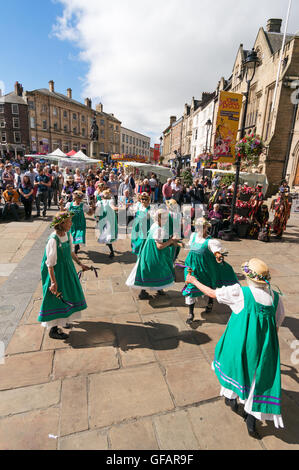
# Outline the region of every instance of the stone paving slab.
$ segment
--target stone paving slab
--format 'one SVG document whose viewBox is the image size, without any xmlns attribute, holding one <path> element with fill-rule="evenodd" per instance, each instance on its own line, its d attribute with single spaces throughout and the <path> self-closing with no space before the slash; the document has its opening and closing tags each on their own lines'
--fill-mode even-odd
<svg viewBox="0 0 299 470">
<path fill-rule="evenodd" d="M 57 436 L 59 429 L 59 408 L 50 408 L 46 410 L 32 411 L 25 414 L 19 414 L 6 418 L 0 419 L 0 450 L 57 450 L 57 439 L 49 437 L 49 435 Z"/>
<path fill-rule="evenodd" d="M 43 340 L 44 332 L 40 325 L 25 325 L 17 328 L 13 337 L 6 351 L 6 354 L 11 355 L 21 353 L 37 351 L 41 350 L 41 345 Z"/>
<path fill-rule="evenodd" d="M 110 431 L 109 435 L 111 443 L 111 448 L 115 450 L 158 450 L 159 448 L 155 435 L 155 433 L 152 421 L 149 419 L 143 419 L 129 424 L 122 424 L 118 426 L 113 426 Z"/>
<path fill-rule="evenodd" d="M 88 414 L 87 391 L 87 378 L 80 376 L 64 380 L 62 384 L 61 411 L 60 432 L 60 436 L 71 434 L 82 431 L 88 430 Z"/>
<path fill-rule="evenodd" d="M 199 450 L 199 443 L 193 431 L 191 422 L 189 418 L 187 410 L 183 410 L 172 413 L 169 413 L 161 416 L 155 417 L 153 421 L 156 429 L 158 443 L 161 450 Z"/>
<path fill-rule="evenodd" d="M 32 386 L 26 386 L 28 387 L 0 391 L 0 417 L 22 413 L 38 409 L 47 408 L 56 405 L 60 402 L 61 390 L 61 381 L 54 381 L 48 383 Z"/>
<path fill-rule="evenodd" d="M 126 420 L 154 414 L 159 412 L 173 409 L 174 406 L 167 387 L 160 369 L 157 365 L 145 365 L 143 366 L 120 370 L 119 372 L 111 372 L 104 374 L 90 375 L 89 394 L 90 428 L 108 426 Z"/>
<path fill-rule="evenodd" d="M 42 352 L 29 353 L 10 356 L 5 358 L 5 364 L 0 365 L 0 390 L 5 390 L 15 388 L 44 383 L 49 381 L 52 369 L 53 357 L 53 351 L 44 351 Z"/>
<path fill-rule="evenodd" d="M 108 442 L 107 435 L 100 431 L 96 430 L 95 431 L 91 431 L 79 433 L 62 438 L 59 439 L 59 445 L 58 449 L 66 451 L 69 450 L 75 451 L 82 450 L 108 450 Z"/>
</svg>

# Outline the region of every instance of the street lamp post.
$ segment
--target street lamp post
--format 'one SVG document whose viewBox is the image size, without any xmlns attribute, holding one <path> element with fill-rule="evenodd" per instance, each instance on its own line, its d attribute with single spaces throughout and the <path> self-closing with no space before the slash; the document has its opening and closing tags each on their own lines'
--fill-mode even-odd
<svg viewBox="0 0 299 470">
<path fill-rule="evenodd" d="M 209 118 L 205 125 L 207 129 L 206 144 L 204 151 L 205 154 L 208 154 L 210 150 L 210 146 L 208 146 L 208 142 L 210 129 L 212 126 L 212 122 Z M 203 179 L 205 176 L 205 166 L 203 169 Z"/>
<path fill-rule="evenodd" d="M 163 138 L 161 135 L 160 140 L 160 159 L 163 155 L 162 154 L 162 148 Z M 157 162 L 156 163 L 157 165 Z"/>
<path fill-rule="evenodd" d="M 247 113 L 249 98 L 250 86 L 253 79 L 255 75 L 256 69 L 258 62 L 258 58 L 257 53 L 253 48 L 246 58 L 243 63 L 247 85 L 247 89 L 245 95 L 245 102 L 240 137 L 240 139 L 244 138 L 245 134 L 245 130 Z M 237 196 L 241 163 L 241 156 L 238 156 L 236 160 L 236 171 L 234 192 L 232 201 L 231 212 L 229 233 L 233 238 L 233 229 L 235 212 L 235 208 Z"/>
</svg>

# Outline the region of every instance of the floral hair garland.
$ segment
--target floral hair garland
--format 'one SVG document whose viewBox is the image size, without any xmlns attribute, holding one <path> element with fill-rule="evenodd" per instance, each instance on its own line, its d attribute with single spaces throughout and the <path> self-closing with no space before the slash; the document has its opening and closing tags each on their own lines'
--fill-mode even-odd
<svg viewBox="0 0 299 470">
<path fill-rule="evenodd" d="M 74 215 L 74 213 L 72 212 L 65 212 L 56 218 L 55 216 L 50 226 L 55 228 L 55 226 L 59 225 L 69 218 L 73 217 Z"/>
<path fill-rule="evenodd" d="M 248 262 L 243 265 L 243 271 L 245 272 L 249 279 L 267 282 L 269 282 L 271 279 L 270 272 L 268 275 L 264 276 L 260 274 L 257 273 L 248 267 Z"/>
</svg>

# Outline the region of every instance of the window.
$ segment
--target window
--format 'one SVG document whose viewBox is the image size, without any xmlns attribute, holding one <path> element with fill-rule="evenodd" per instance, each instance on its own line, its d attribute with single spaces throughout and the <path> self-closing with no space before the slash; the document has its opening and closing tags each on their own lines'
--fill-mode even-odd
<svg viewBox="0 0 299 470">
<path fill-rule="evenodd" d="M 67 111 L 64 111 L 63 113 L 63 117 L 66 118 L 68 117 L 68 115 Z"/>
<path fill-rule="evenodd" d="M 0 114 L 3 114 L 4 112 L 4 105 L 2 104 L 0 104 Z"/>
<path fill-rule="evenodd" d="M 3 143 L 4 142 L 5 144 L 6 140 L 6 132 L 1 132 L 1 142 Z"/>
<path fill-rule="evenodd" d="M 47 130 L 47 122 L 45 119 L 42 124 L 42 126 L 43 130 Z"/>
<path fill-rule="evenodd" d="M 121 152 L 124 153 L 125 152 L 125 148 L 124 144 L 122 144 L 122 148 Z"/>
<path fill-rule="evenodd" d="M 34 101 L 28 101 L 28 105 L 30 110 L 35 110 L 35 105 Z"/>
<path fill-rule="evenodd" d="M 13 128 L 20 128 L 20 123 L 19 118 L 13 118 Z"/>
<path fill-rule="evenodd" d="M 115 127 L 116 132 L 117 131 L 119 130 L 119 126 L 117 124 Z"/>
<path fill-rule="evenodd" d="M 6 119 L 2 118 L 0 120 L 0 126 L 1 128 L 5 128 L 6 124 L 5 120 Z"/>
<path fill-rule="evenodd" d="M 58 112 L 56 107 L 53 107 L 53 116 L 57 116 Z"/>
<path fill-rule="evenodd" d="M 133 137 L 133 144 L 135 147 L 135 137 Z"/>
<path fill-rule="evenodd" d="M 104 152 L 104 143 L 100 143 L 100 152 Z"/>
<path fill-rule="evenodd" d="M 103 126 L 105 125 L 105 120 L 101 119 L 100 121 L 100 125 Z"/>
<path fill-rule="evenodd" d="M 126 143 L 130 142 L 129 141 L 129 138 L 127 134 L 126 136 Z M 127 146 L 127 148 L 128 148 L 128 147 Z"/>
<path fill-rule="evenodd" d="M 85 136 L 85 128 L 82 128 L 82 136 Z"/>
<path fill-rule="evenodd" d="M 14 132 L 14 142 L 17 143 L 21 143 L 21 133 L 19 132 Z"/>
<path fill-rule="evenodd" d="M 64 132 L 68 132 L 68 126 L 66 125 L 64 125 Z"/>
<path fill-rule="evenodd" d="M 73 115 L 73 120 L 77 120 L 77 116 L 74 112 Z"/>
<path fill-rule="evenodd" d="M 46 113 L 47 111 L 47 106 L 43 104 L 41 110 L 42 113 Z"/>
<path fill-rule="evenodd" d="M 77 134 L 77 127 L 74 127 L 73 130 L 73 134 Z"/>
<path fill-rule="evenodd" d="M 85 122 L 85 116 L 82 115 L 81 120 L 83 122 Z"/>
<path fill-rule="evenodd" d="M 31 129 L 35 129 L 35 118 L 34 117 L 30 117 L 30 125 Z"/>
<path fill-rule="evenodd" d="M 19 114 L 19 109 L 18 104 L 12 104 L 12 114 Z"/>
<path fill-rule="evenodd" d="M 54 124 L 54 130 L 58 130 L 58 124 L 56 121 Z"/>
<path fill-rule="evenodd" d="M 130 136 L 130 144 L 132 144 L 132 136 Z"/>
<path fill-rule="evenodd" d="M 103 140 L 105 137 L 105 132 L 102 128 L 100 132 L 100 136 Z"/>
<path fill-rule="evenodd" d="M 269 89 L 268 90 L 267 104 L 266 113 L 266 118 L 264 130 L 264 140 L 267 141 L 270 136 L 271 129 L 272 123 L 272 111 L 271 113 L 274 90 L 274 87 L 273 87 Z"/>
</svg>

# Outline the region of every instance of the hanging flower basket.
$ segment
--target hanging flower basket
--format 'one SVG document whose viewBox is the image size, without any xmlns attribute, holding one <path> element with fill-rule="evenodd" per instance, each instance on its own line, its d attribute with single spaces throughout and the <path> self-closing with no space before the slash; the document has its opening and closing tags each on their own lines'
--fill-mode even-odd
<svg viewBox="0 0 299 470">
<path fill-rule="evenodd" d="M 236 143 L 235 149 L 235 153 L 237 157 L 241 157 L 241 159 L 246 161 L 247 163 L 256 164 L 258 163 L 259 156 L 261 155 L 264 149 L 264 145 L 260 137 L 254 134 L 251 134 L 246 136 L 242 139 Z"/>
</svg>

